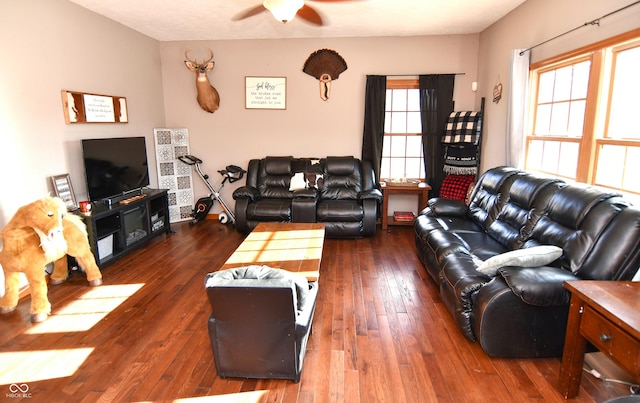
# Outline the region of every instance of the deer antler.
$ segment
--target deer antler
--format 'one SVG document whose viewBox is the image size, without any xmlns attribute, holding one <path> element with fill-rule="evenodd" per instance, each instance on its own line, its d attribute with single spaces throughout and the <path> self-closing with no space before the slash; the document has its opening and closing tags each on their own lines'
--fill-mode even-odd
<svg viewBox="0 0 640 403">
<path fill-rule="evenodd" d="M 185 51 L 185 56 L 186 60 L 196 65 L 205 65 L 211 61 L 214 57 L 213 51 L 209 48 L 208 48 L 210 56 L 208 60 L 203 60 L 202 64 L 198 62 L 197 59 L 193 59 L 193 60 L 189 58 L 188 53 L 192 50 L 188 47 Z"/>
<path fill-rule="evenodd" d="M 203 62 L 203 64 L 206 64 L 213 60 L 214 56 L 213 51 L 209 48 L 208 48 L 210 56 L 208 60 Z"/>
<path fill-rule="evenodd" d="M 185 51 L 185 56 L 186 60 L 194 64 L 197 64 L 197 61 L 193 60 L 189 58 L 188 53 L 192 50 L 189 48 L 188 47 Z"/>
</svg>

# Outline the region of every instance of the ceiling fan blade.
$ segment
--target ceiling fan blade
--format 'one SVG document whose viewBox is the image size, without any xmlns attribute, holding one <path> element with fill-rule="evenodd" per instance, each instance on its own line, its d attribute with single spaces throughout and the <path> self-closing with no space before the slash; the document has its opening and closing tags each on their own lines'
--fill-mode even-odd
<svg viewBox="0 0 640 403">
<path fill-rule="evenodd" d="M 328 3 L 337 2 L 346 2 L 363 1 L 361 0 L 311 0 L 309 1 L 318 2 Z"/>
<path fill-rule="evenodd" d="M 256 6 L 255 6 L 244 11 L 232 17 L 232 21 L 236 21 L 245 19 L 254 16 L 268 10 L 261 4 Z"/>
<path fill-rule="evenodd" d="M 315 25 L 322 26 L 323 24 L 323 20 L 320 14 L 314 9 L 312 7 L 305 4 L 297 13 L 298 16 L 303 19 L 310 23 Z"/>
</svg>

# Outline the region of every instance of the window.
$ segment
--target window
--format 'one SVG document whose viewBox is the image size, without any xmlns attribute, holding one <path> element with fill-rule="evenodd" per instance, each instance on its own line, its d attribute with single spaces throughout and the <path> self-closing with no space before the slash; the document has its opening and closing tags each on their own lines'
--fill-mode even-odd
<svg viewBox="0 0 640 403">
<path fill-rule="evenodd" d="M 530 129 L 527 137 L 526 168 L 539 171 L 569 180 L 588 183 L 621 192 L 640 202 L 640 183 L 635 176 L 640 169 L 640 127 L 636 123 L 638 111 L 637 95 L 640 91 L 640 29 L 579 50 L 552 60 L 531 65 L 531 86 Z"/>
<path fill-rule="evenodd" d="M 385 131 L 380 175 L 382 179 L 391 180 L 403 179 L 412 180 L 424 179 L 424 165 L 422 141 L 422 130 L 420 112 L 420 97 L 417 79 L 411 80 L 388 80 L 387 84 L 385 108 Z"/>
<path fill-rule="evenodd" d="M 538 74 L 537 98 L 535 102 L 535 124 L 533 128 L 533 135 L 529 138 L 528 168 L 542 171 L 565 178 L 575 179 L 579 155 L 580 142 L 582 137 L 590 67 L 590 59 L 574 61 L 561 66 L 548 69 L 541 69 Z"/>
</svg>

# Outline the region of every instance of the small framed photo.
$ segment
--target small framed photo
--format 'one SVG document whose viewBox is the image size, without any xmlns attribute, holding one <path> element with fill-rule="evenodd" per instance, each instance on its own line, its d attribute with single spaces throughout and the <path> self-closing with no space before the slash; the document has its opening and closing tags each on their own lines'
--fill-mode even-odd
<svg viewBox="0 0 640 403">
<path fill-rule="evenodd" d="M 286 109 L 286 77 L 245 77 L 245 109 Z"/>
<path fill-rule="evenodd" d="M 78 209 L 77 202 L 73 190 L 69 174 L 64 174 L 62 175 L 52 176 L 51 179 L 55 192 L 56 196 L 63 200 L 66 205 L 68 210 L 74 210 Z"/>
</svg>

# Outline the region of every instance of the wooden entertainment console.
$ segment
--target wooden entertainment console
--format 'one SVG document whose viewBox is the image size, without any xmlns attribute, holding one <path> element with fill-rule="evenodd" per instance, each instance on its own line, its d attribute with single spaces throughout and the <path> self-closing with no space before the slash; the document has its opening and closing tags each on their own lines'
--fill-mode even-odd
<svg viewBox="0 0 640 403">
<path fill-rule="evenodd" d="M 102 268 L 137 248 L 152 238 L 163 233 L 167 234 L 171 232 L 170 225 L 167 190 L 161 189 L 144 189 L 143 194 L 126 200 L 126 203 L 117 203 L 110 205 L 100 202 L 92 204 L 91 213 L 82 214 L 87 228 L 89 241 L 98 266 Z"/>
</svg>

